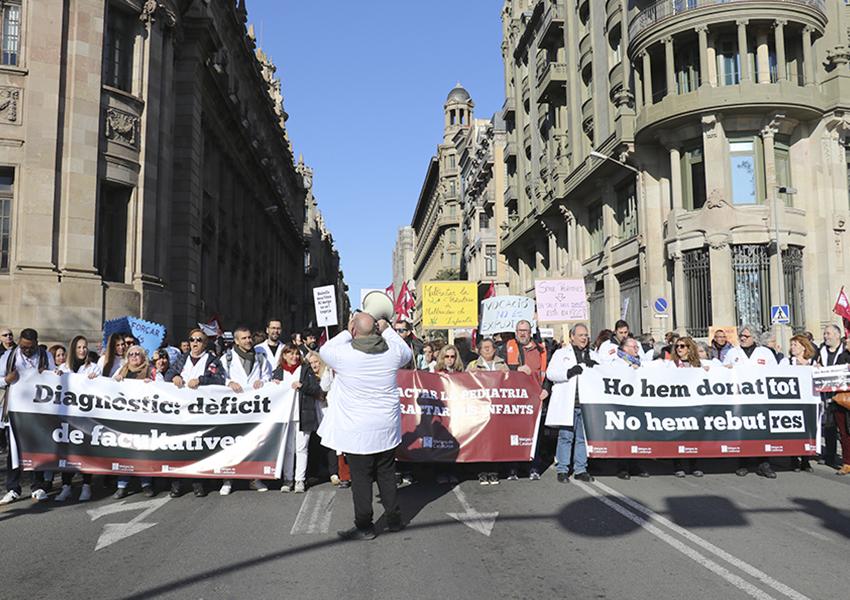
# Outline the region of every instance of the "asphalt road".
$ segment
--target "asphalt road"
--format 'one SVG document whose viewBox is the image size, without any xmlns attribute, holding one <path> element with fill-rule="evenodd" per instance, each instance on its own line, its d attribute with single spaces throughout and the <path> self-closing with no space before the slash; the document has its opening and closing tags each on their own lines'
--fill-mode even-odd
<svg viewBox="0 0 850 600">
<path fill-rule="evenodd" d="M 321 483 L 303 495 L 238 491 L 229 496 L 169 498 L 164 492 L 151 501 L 136 493 L 120 504 L 101 489 L 92 503 L 32 503 L 28 498 L 0 509 L 0 538 L 4 552 L 0 567 L 0 598 L 273 598 L 322 599 L 340 597 L 356 599 L 439 598 L 726 599 L 848 599 L 850 592 L 845 573 L 850 536 L 850 478 L 840 478 L 830 469 L 817 465 L 815 473 L 780 472 L 777 480 L 713 472 L 700 479 L 662 475 L 626 481 L 603 475 L 593 484 L 558 484 L 551 469 L 540 482 L 521 481 L 486 487 L 467 480 L 457 488 L 417 482 L 399 491 L 408 528 L 399 533 L 384 533 L 370 542 L 338 542 L 334 531 L 350 526 L 352 515 L 350 492 Z"/>
</svg>

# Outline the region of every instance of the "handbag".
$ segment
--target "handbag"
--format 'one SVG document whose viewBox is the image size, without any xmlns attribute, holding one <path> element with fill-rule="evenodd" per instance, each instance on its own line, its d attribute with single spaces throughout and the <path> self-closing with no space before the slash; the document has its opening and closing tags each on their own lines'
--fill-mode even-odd
<svg viewBox="0 0 850 600">
<path fill-rule="evenodd" d="M 840 406 L 845 409 L 850 410 L 850 392 L 842 391 L 844 392 L 837 392 L 832 398 L 834 402 Z"/>
</svg>

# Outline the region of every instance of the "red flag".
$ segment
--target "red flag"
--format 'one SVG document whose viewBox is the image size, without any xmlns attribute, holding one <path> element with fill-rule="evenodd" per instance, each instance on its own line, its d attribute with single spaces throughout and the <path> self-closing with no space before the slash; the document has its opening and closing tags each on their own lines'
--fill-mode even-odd
<svg viewBox="0 0 850 600">
<path fill-rule="evenodd" d="M 385 292 L 390 299 L 395 302 L 396 299 L 395 296 L 394 284 L 392 282 L 386 289 L 385 287 Z"/>
<path fill-rule="evenodd" d="M 327 335 L 327 328 L 322 328 L 320 336 L 318 342 L 318 346 L 320 347 L 324 345 L 328 340 Z"/>
<path fill-rule="evenodd" d="M 395 303 L 394 307 L 396 315 L 408 321 L 412 320 L 412 313 L 415 306 L 415 300 L 406 280 L 402 286 Z"/>
<path fill-rule="evenodd" d="M 491 281 L 490 285 L 487 290 L 484 296 L 484 299 L 488 299 L 496 296 L 496 292 L 494 282 L 495 281 Z"/>
<path fill-rule="evenodd" d="M 846 335 L 850 335 L 850 302 L 843 286 L 842 287 L 837 298 L 836 302 L 833 308 L 833 312 L 842 318 Z"/>
</svg>

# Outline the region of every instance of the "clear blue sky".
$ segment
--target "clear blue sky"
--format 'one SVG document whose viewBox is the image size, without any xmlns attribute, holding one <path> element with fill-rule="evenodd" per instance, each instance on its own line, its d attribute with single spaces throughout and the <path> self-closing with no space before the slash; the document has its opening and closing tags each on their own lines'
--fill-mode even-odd
<svg viewBox="0 0 850 600">
<path fill-rule="evenodd" d="M 500 18 L 501 0 L 374 0 L 365 3 L 339 0 L 247 0 L 249 23 L 254 23 L 258 42 L 276 63 L 282 84 L 288 131 L 296 151 L 315 169 L 314 190 L 338 247 L 353 306 L 359 306 L 359 288 L 386 287 L 392 279 L 392 255 L 397 229 L 410 222 L 430 157 L 442 139 L 443 105 L 447 94 L 459 80 L 474 98 L 476 118 L 488 118 L 502 107 L 504 97 Z"/>
</svg>

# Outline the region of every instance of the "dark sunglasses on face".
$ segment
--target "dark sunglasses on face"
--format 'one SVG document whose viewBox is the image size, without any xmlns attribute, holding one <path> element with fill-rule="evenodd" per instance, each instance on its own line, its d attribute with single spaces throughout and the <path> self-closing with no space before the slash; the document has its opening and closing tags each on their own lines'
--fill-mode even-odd
<svg viewBox="0 0 850 600">
<path fill-rule="evenodd" d="M 203 338 L 198 338 L 194 337 L 189 339 L 190 342 L 201 343 L 204 341 Z"/>
<path fill-rule="evenodd" d="M 4 333 L 0 334 L 0 337 L 12 337 L 12 333 L 10 332 L 6 332 L 8 333 Z"/>
<path fill-rule="evenodd" d="M 456 356 L 455 354 L 447 354 L 446 353 L 445 358 L 449 358 L 453 359 L 457 357 Z"/>
<path fill-rule="evenodd" d="M 137 356 L 141 356 L 143 355 L 139 352 L 130 352 L 129 354 L 128 352 L 128 357 Z"/>
<path fill-rule="evenodd" d="M 677 349 L 681 349 L 686 348 L 688 347 L 684 344 L 676 344 L 675 347 Z"/>
</svg>

